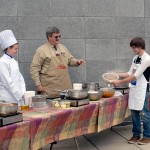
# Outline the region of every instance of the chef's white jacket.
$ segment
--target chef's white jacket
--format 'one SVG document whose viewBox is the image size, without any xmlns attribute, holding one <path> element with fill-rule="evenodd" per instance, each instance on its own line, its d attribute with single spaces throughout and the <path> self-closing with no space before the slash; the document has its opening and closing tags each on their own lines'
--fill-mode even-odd
<svg viewBox="0 0 150 150">
<path fill-rule="evenodd" d="M 23 102 L 22 97 L 24 94 L 26 90 L 25 83 L 23 77 L 20 72 L 19 69 L 18 63 L 15 59 L 10 56 L 6 54 L 4 54 L 0 59 L 0 100 L 4 100 L 8 102 L 9 103 L 18 103 L 19 107 Z"/>
</svg>

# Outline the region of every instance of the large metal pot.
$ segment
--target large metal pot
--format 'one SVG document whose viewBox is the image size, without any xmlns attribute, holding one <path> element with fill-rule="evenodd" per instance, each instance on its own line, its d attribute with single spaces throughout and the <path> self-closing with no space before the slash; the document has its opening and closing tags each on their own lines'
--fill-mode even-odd
<svg viewBox="0 0 150 150">
<path fill-rule="evenodd" d="M 16 103 L 0 103 L 0 115 L 6 115 L 13 114 L 17 113 L 18 109 L 18 104 Z"/>
<path fill-rule="evenodd" d="M 67 92 L 67 96 L 70 98 L 75 99 L 82 99 L 87 98 L 88 94 L 88 90 L 83 90 L 85 89 L 81 90 L 76 90 L 70 89 L 65 92 Z"/>
<path fill-rule="evenodd" d="M 88 89 L 90 91 L 95 91 L 99 90 L 100 86 L 98 82 L 85 82 L 87 83 L 82 83 L 82 84 L 83 89 Z"/>
<path fill-rule="evenodd" d="M 72 89 L 64 90 L 64 91 L 57 89 L 53 89 L 55 90 L 59 92 L 60 92 L 60 96 L 63 100 L 66 96 L 66 98 L 74 99 L 78 99 L 76 100 L 87 98 L 88 94 L 88 90 L 87 89 L 77 90 Z"/>
</svg>

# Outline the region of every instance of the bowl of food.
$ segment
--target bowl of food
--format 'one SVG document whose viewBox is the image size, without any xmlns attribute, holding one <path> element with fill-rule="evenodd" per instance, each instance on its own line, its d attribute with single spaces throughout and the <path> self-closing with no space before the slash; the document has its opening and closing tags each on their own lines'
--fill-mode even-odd
<svg viewBox="0 0 150 150">
<path fill-rule="evenodd" d="M 110 84 L 114 81 L 119 79 L 119 76 L 117 74 L 113 73 L 104 73 L 102 76 L 103 80 L 107 83 Z"/>
<path fill-rule="evenodd" d="M 112 88 L 111 88 L 105 87 L 107 88 L 101 88 L 99 89 L 103 92 L 102 97 L 104 98 L 108 98 L 114 96 L 115 92 L 116 91 Z"/>
<path fill-rule="evenodd" d="M 88 94 L 89 100 L 93 101 L 100 100 L 101 97 L 102 99 L 102 96 L 103 92 L 99 90 L 100 91 L 88 91 Z"/>
</svg>

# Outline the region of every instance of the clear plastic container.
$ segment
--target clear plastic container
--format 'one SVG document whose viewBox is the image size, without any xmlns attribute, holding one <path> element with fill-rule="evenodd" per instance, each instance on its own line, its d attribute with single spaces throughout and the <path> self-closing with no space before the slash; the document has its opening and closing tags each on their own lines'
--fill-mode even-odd
<svg viewBox="0 0 150 150">
<path fill-rule="evenodd" d="M 43 112 L 48 110 L 50 106 L 48 103 L 43 101 L 44 102 L 41 101 L 39 102 L 33 102 L 32 104 L 32 108 L 37 111 L 42 111 L 40 112 L 44 111 Z"/>
</svg>

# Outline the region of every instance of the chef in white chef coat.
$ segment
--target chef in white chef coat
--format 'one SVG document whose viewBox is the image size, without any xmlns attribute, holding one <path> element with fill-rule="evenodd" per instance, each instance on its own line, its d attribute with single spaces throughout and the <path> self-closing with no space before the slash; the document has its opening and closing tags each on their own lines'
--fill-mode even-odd
<svg viewBox="0 0 150 150">
<path fill-rule="evenodd" d="M 144 39 L 140 37 L 136 37 L 131 40 L 130 45 L 130 46 L 135 54 L 135 56 L 132 61 L 132 64 L 128 73 L 118 73 L 119 76 L 125 78 L 122 80 L 117 80 L 113 82 L 113 84 L 118 85 L 123 83 L 130 82 L 130 88 L 128 105 L 130 110 L 131 110 L 131 114 L 133 125 L 133 130 L 132 128 L 133 135 L 130 140 L 127 141 L 131 144 L 137 142 L 142 145 L 150 143 L 150 121 L 149 94 L 149 89 L 150 67 L 150 56 L 149 54 L 145 52 L 145 43 Z M 143 125 L 143 137 L 141 140 L 141 128 L 140 115 L 143 114 L 143 119 L 142 117 Z"/>
<path fill-rule="evenodd" d="M 22 106 L 23 100 L 22 98 L 26 90 L 24 79 L 21 73 L 20 74 L 18 63 L 14 58 L 17 54 L 19 45 L 12 31 L 10 30 L 5 30 L 1 32 L 0 33 L 0 43 L 1 47 L 4 52 L 3 56 L 0 59 L 0 100 L 4 100 L 8 102 L 9 103 L 18 103 L 19 107 L 21 104 Z"/>
</svg>

